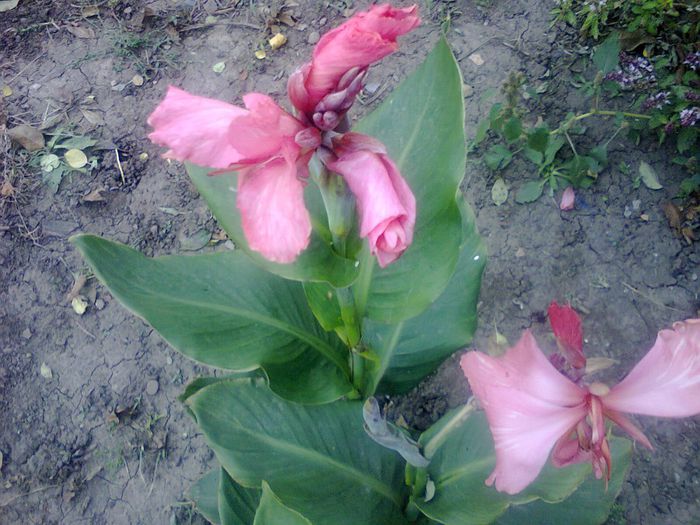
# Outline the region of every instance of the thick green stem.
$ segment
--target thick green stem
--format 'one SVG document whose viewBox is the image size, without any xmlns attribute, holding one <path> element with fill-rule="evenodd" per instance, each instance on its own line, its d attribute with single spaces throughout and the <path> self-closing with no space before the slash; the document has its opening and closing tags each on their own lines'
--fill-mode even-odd
<svg viewBox="0 0 700 525">
<path fill-rule="evenodd" d="M 341 315 L 346 331 L 348 343 L 351 348 L 355 349 L 359 343 L 360 339 L 360 327 L 354 302 L 353 292 L 349 287 L 346 288 L 336 288 L 336 294 L 340 309 Z"/>
<path fill-rule="evenodd" d="M 437 451 L 444 443 L 455 429 L 461 426 L 463 422 L 467 419 L 476 408 L 476 401 L 472 397 L 464 406 L 453 414 L 451 418 L 438 432 L 433 435 L 423 448 L 423 454 L 426 458 L 431 459 Z"/>
</svg>

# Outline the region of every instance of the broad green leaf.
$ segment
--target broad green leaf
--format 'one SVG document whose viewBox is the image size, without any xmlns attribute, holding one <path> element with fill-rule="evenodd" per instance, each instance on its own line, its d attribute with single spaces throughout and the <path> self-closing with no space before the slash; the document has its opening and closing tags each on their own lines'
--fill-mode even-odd
<svg viewBox="0 0 700 525">
<path fill-rule="evenodd" d="M 425 311 L 417 317 L 391 325 L 366 320 L 363 326 L 363 337 L 365 342 L 380 358 L 380 368 L 371 372 L 371 384 L 374 388 L 381 380 L 380 392 L 402 393 L 414 386 L 426 375 L 434 370 L 447 357 L 470 342 L 476 328 L 477 318 L 476 307 L 479 295 L 482 271 L 486 263 L 486 249 L 477 232 L 473 212 L 461 198 L 463 213 L 463 241 L 457 267 L 443 294 Z"/>
<path fill-rule="evenodd" d="M 288 279 L 304 281 L 326 281 L 336 286 L 347 286 L 357 277 L 356 262 L 339 256 L 332 249 L 330 243 L 323 239 L 319 231 L 323 229 L 324 218 L 319 218 L 312 212 L 312 218 L 314 229 L 309 247 L 291 264 L 280 264 L 269 261 L 256 252 L 250 250 L 242 230 L 241 218 L 235 204 L 237 179 L 236 173 L 227 173 L 214 176 L 206 175 L 212 170 L 190 164 L 186 164 L 188 174 L 220 224 L 235 243 L 248 254 L 257 265 L 266 270 Z M 318 189 L 312 184 L 307 184 L 305 197 L 309 208 L 316 209 L 312 204 L 317 198 L 313 193 L 318 193 Z"/>
<path fill-rule="evenodd" d="M 594 63 L 600 72 L 606 74 L 616 69 L 617 69 L 619 63 L 620 43 L 620 38 L 618 33 L 612 33 L 603 43 L 596 48 L 592 58 Z"/>
<path fill-rule="evenodd" d="M 361 121 L 355 130 L 375 137 L 382 141 L 415 195 L 417 202 L 417 218 L 413 243 L 400 259 L 381 270 L 369 252 L 366 241 L 360 257 L 359 276 L 353 287 L 359 312 L 377 321 L 395 322 L 417 315 L 428 307 L 443 291 L 454 270 L 459 253 L 461 221 L 455 198 L 464 175 L 465 157 L 464 112 L 461 75 L 457 64 L 445 40 L 441 39 L 422 65 L 399 86 L 380 107 Z"/>
<path fill-rule="evenodd" d="M 541 196 L 543 189 L 543 185 L 541 181 L 529 181 L 520 186 L 516 193 L 515 198 L 516 202 L 522 204 L 536 201 Z"/>
<path fill-rule="evenodd" d="M 505 512 L 510 505 L 526 503 L 538 499 L 554 502 L 560 501 L 569 496 L 584 480 L 591 470 L 590 465 L 579 465 L 558 469 L 548 463 L 536 481 L 520 493 L 513 496 L 498 492 L 495 488 L 486 486 L 485 481 L 495 467 L 495 455 L 493 443 L 485 415 L 481 412 L 475 412 L 464 420 L 458 421 L 442 445 L 433 456 L 427 469 L 431 480 L 435 483 L 436 494 L 429 502 L 419 499 L 414 502 L 422 512 L 432 519 L 448 525 L 478 525 L 490 523 Z M 425 447 L 432 437 L 443 430 L 453 419 L 455 412 L 450 412 L 422 435 L 419 441 Z"/>
<path fill-rule="evenodd" d="M 358 401 L 344 401 L 318 406 L 307 406 L 289 402 L 277 397 L 262 382 L 244 379 L 219 382 L 201 389 L 186 400 L 209 445 L 214 451 L 220 463 L 237 482 L 245 486 L 258 487 L 264 480 L 287 507 L 300 513 L 313 523 L 332 523 L 336 525 L 354 525 L 360 523 L 405 524 L 402 512 L 406 497 L 403 481 L 404 462 L 395 452 L 385 449 L 372 441 L 363 430 L 362 403 Z"/>
<path fill-rule="evenodd" d="M 519 525 L 526 524 L 549 525 L 599 525 L 605 523 L 613 504 L 621 489 L 624 480 L 631 464 L 632 443 L 628 440 L 620 438 L 611 438 L 610 443 L 613 460 L 613 466 L 610 480 L 606 486 L 605 480 L 600 480 L 591 475 L 581 484 L 571 496 L 558 503 L 551 503 L 541 500 L 537 500 L 525 505 L 515 505 L 510 507 L 505 514 L 496 521 L 496 525 Z"/>
<path fill-rule="evenodd" d="M 549 130 L 544 127 L 538 127 L 529 132 L 527 139 L 527 143 L 530 148 L 543 154 L 546 150 L 549 142 L 550 134 Z"/>
<path fill-rule="evenodd" d="M 697 140 L 699 135 L 696 127 L 686 127 L 681 130 L 678 134 L 677 139 L 677 148 L 679 153 L 684 153 L 692 148 Z"/>
<path fill-rule="evenodd" d="M 327 333 L 318 324 L 308 308 L 301 284 L 272 275 L 259 268 L 243 253 L 237 251 L 195 256 L 171 256 L 148 258 L 127 246 L 88 235 L 80 235 L 72 239 L 95 274 L 123 305 L 147 321 L 173 346 L 188 357 L 209 365 L 232 370 L 247 370 L 268 365 L 274 370 L 282 363 L 303 361 L 314 367 L 305 370 L 298 382 L 317 375 L 322 371 L 326 378 L 325 387 L 316 389 L 318 397 L 313 398 L 301 382 L 293 391 L 287 386 L 279 385 L 289 397 L 302 402 L 329 402 L 352 389 L 347 379 L 349 374 L 345 347 L 334 334 Z M 269 373 L 274 384 L 277 374 Z"/>
<path fill-rule="evenodd" d="M 198 480 L 190 489 L 189 496 L 195 505 L 195 510 L 211 523 L 217 525 L 220 523 L 218 508 L 218 493 L 220 469 L 215 469 L 210 472 Z"/>
<path fill-rule="evenodd" d="M 332 331 L 339 327 L 343 326 L 340 308 L 336 298 L 334 288 L 325 283 L 321 283 L 307 282 L 303 284 L 305 294 L 310 307 L 322 327 L 327 331 Z"/>
<path fill-rule="evenodd" d="M 287 507 L 272 491 L 267 483 L 263 480 L 262 485 L 262 494 L 259 505 L 255 514 L 253 525 L 312 525 L 310 521 L 297 512 Z"/>
<path fill-rule="evenodd" d="M 220 475 L 217 493 L 218 495 L 218 511 L 222 525 L 253 525 L 257 508 L 261 497 L 261 491 L 256 488 L 247 488 L 240 485 L 233 480 L 224 468 L 220 468 Z"/>
<path fill-rule="evenodd" d="M 481 143 L 487 137 L 488 131 L 490 127 L 490 121 L 485 119 L 480 121 L 476 129 L 476 133 L 474 139 L 474 144 L 477 145 Z"/>
</svg>

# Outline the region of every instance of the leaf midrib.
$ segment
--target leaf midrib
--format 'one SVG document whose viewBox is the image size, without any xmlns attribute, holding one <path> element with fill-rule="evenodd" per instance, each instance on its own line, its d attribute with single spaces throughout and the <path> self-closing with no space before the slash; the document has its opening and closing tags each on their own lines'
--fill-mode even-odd
<svg viewBox="0 0 700 525">
<path fill-rule="evenodd" d="M 365 475 L 362 471 L 314 450 L 310 449 L 254 431 L 241 426 L 238 430 L 272 448 L 276 448 L 283 452 L 309 462 L 323 466 L 341 474 L 347 479 L 358 482 L 362 486 L 369 486 L 372 490 L 390 501 L 400 509 L 402 505 L 402 498 L 392 490 L 390 486 L 373 477 Z M 219 445 L 220 449 L 231 450 L 227 447 Z"/>
</svg>

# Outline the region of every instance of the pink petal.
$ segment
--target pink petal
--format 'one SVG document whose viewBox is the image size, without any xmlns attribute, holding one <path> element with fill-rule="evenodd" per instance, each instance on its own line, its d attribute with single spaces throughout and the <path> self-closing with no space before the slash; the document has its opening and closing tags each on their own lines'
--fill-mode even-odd
<svg viewBox="0 0 700 525">
<path fill-rule="evenodd" d="M 305 85 L 311 67 L 311 63 L 307 63 L 290 75 L 287 86 L 288 96 L 294 107 L 298 109 L 302 113 L 313 111 L 313 106 L 308 92 Z"/>
<path fill-rule="evenodd" d="M 573 188 L 569 185 L 563 192 L 560 204 L 560 210 L 566 211 L 574 209 L 575 203 L 575 193 Z"/>
<path fill-rule="evenodd" d="M 228 140 L 228 129 L 233 119 L 248 113 L 243 109 L 218 100 L 193 95 L 170 85 L 165 98 L 148 118 L 148 122 L 155 130 L 148 136 L 154 143 L 170 148 L 165 156 L 178 160 L 216 168 L 227 168 L 244 157 Z"/>
<path fill-rule="evenodd" d="M 420 24 L 416 6 L 400 9 L 394 8 L 387 3 L 357 14 L 343 24 L 323 36 L 314 49 L 312 65 L 305 83 L 310 100 L 307 100 L 308 107 L 313 108 L 322 98 L 333 90 L 344 73 L 355 67 L 364 68 L 396 50 L 398 46 L 396 42 L 397 37 L 408 32 Z"/>
<path fill-rule="evenodd" d="M 474 394 L 479 400 L 485 411 L 494 440 L 496 455 L 496 467 L 487 480 L 487 484 L 495 483 L 498 490 L 513 494 L 521 491 L 536 478 L 544 465 L 553 446 L 586 415 L 585 398 L 586 392 L 557 372 L 540 350 L 530 332 L 526 331 L 518 343 L 500 358 L 493 358 L 479 352 L 469 352 L 462 357 L 461 365 Z"/>
<path fill-rule="evenodd" d="M 606 407 L 605 412 L 605 416 L 622 428 L 626 432 L 636 441 L 637 441 L 647 448 L 653 451 L 653 447 L 646 436 L 625 416 L 621 413 L 611 410 Z"/>
<path fill-rule="evenodd" d="M 566 360 L 575 368 L 583 368 L 586 364 L 586 359 L 582 349 L 583 341 L 583 337 L 581 324 L 581 320 L 576 311 L 569 305 L 563 306 L 554 301 L 550 305 L 547 312 L 551 327 L 557 341 L 559 347 Z"/>
<path fill-rule="evenodd" d="M 371 252 L 376 255 L 379 265 L 383 268 L 398 258 L 412 242 L 416 213 L 416 203 L 412 192 L 395 165 L 386 155 L 376 154 L 370 151 L 360 150 L 344 154 L 337 160 L 328 164 L 329 168 L 342 175 L 356 199 L 360 217 L 360 236 L 368 238 Z"/>
<path fill-rule="evenodd" d="M 237 203 L 242 219 L 242 226 L 250 248 L 260 253 L 270 261 L 281 263 L 290 263 L 307 247 L 310 239 L 311 227 L 310 219 L 304 203 L 302 182 L 298 179 L 295 165 L 285 158 L 276 158 L 268 163 L 243 170 L 239 173 Z"/>
<path fill-rule="evenodd" d="M 228 130 L 228 138 L 233 147 L 243 155 L 245 164 L 256 164 L 267 160 L 279 154 L 284 147 L 295 147 L 294 136 L 304 128 L 300 122 L 287 113 L 268 96 L 257 93 L 248 93 L 243 98 L 246 106 L 249 110 L 233 119 Z"/>
<path fill-rule="evenodd" d="M 700 319 L 691 319 L 684 322 L 675 323 L 672 330 L 661 330 L 653 347 L 621 382 L 602 398 L 606 408 L 621 412 L 666 417 L 685 417 L 700 414 Z"/>
</svg>

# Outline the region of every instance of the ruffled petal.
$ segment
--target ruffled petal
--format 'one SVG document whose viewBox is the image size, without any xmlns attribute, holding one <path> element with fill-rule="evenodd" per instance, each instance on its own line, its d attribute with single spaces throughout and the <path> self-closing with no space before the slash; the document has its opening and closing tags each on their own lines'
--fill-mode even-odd
<svg viewBox="0 0 700 525">
<path fill-rule="evenodd" d="M 153 143 L 170 148 L 165 157 L 183 161 L 187 161 L 200 165 L 222 169 L 227 168 L 241 160 L 244 156 L 228 141 L 228 131 L 232 121 L 236 118 L 245 115 L 247 111 L 238 107 L 218 100 L 192 95 L 183 90 L 170 86 L 163 101 L 159 104 L 148 119 L 148 124 L 155 129 L 148 136 Z"/>
<path fill-rule="evenodd" d="M 513 494 L 520 492 L 536 478 L 546 462 L 552 447 L 586 415 L 584 391 L 558 373 L 539 350 L 529 332 L 525 332 L 519 343 L 500 358 L 493 358 L 479 352 L 469 352 L 462 357 L 461 365 L 472 389 L 485 411 L 494 440 L 496 455 L 496 467 L 486 481 L 489 485 L 495 482 L 497 490 Z"/>
<path fill-rule="evenodd" d="M 243 170 L 239 173 L 238 186 L 237 205 L 241 214 L 244 233 L 251 249 L 260 253 L 268 260 L 280 263 L 290 263 L 308 246 L 311 232 L 311 224 L 309 215 L 305 207 L 303 195 L 303 184 L 297 177 L 297 171 L 293 162 L 283 158 L 277 158 L 265 164 Z"/>
<path fill-rule="evenodd" d="M 581 320 L 576 311 L 570 305 L 562 306 L 553 300 L 548 309 L 548 316 L 551 327 L 557 341 L 560 350 L 569 364 L 575 368 L 582 368 L 586 366 L 586 359 L 583 352 L 583 336 L 581 324 Z"/>
<path fill-rule="evenodd" d="M 700 319 L 693 319 L 675 323 L 672 330 L 661 330 L 653 347 L 621 382 L 617 385 L 602 399 L 606 408 L 621 412 L 666 417 L 685 417 L 700 414 Z"/>
</svg>

